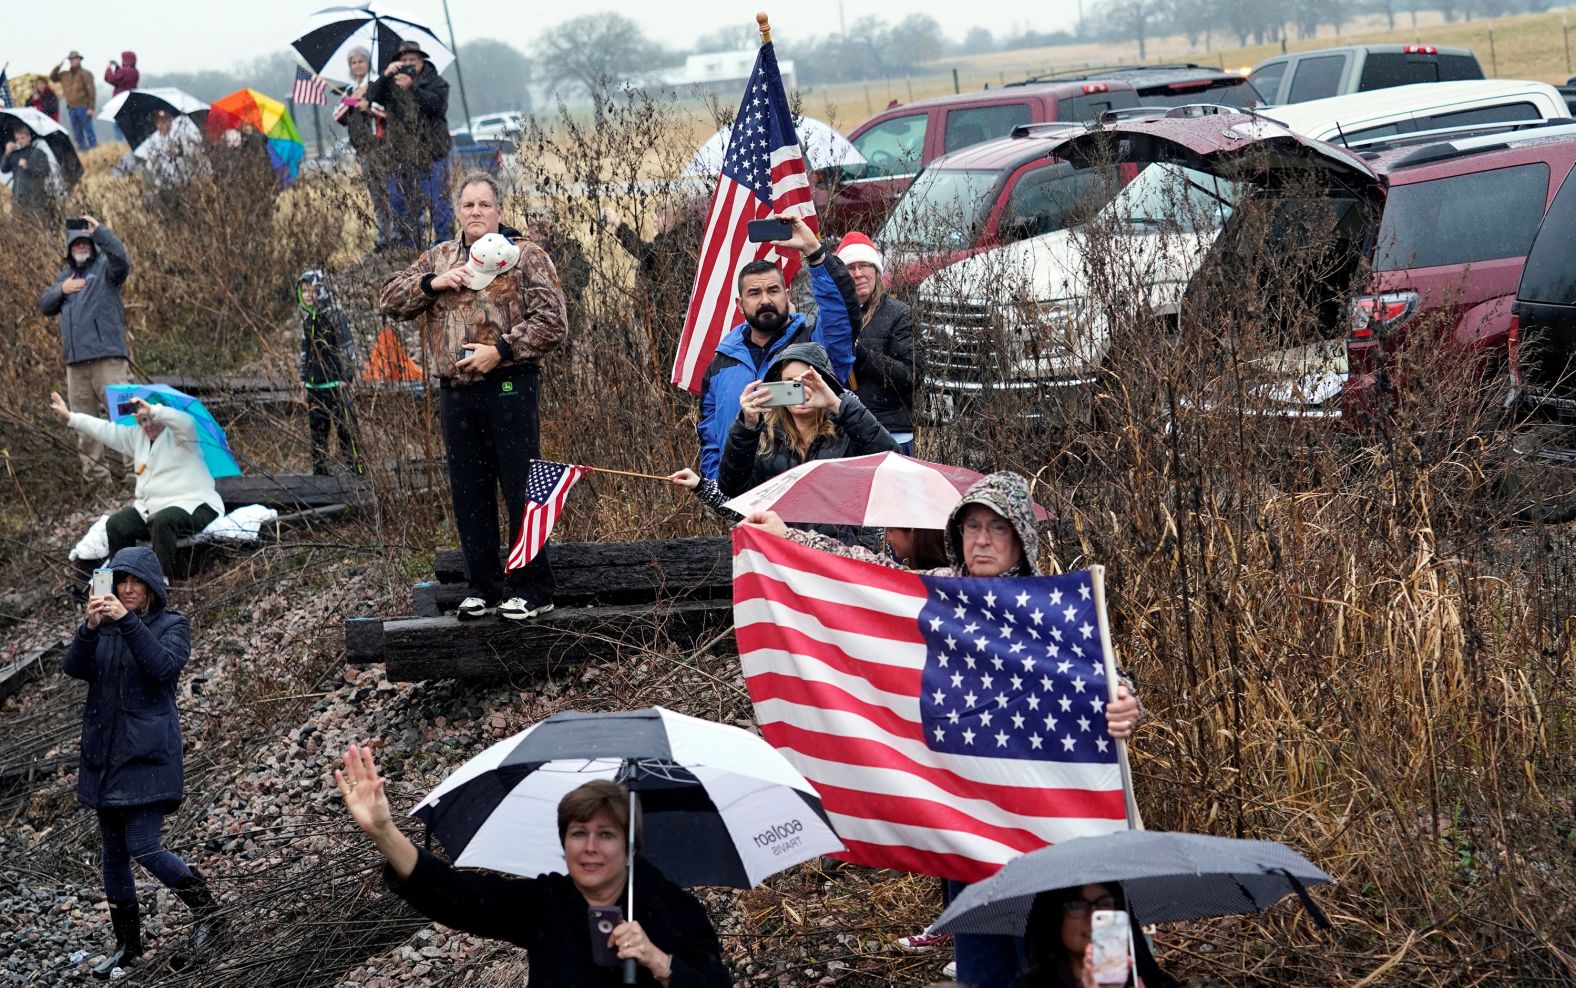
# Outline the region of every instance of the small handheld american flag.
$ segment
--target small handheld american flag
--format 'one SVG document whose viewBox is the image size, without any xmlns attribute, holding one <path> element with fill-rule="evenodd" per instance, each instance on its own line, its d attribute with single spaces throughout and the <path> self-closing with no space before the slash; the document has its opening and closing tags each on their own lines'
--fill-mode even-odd
<svg viewBox="0 0 1576 988">
<path fill-rule="evenodd" d="M 9 108 L 14 108 L 14 104 L 9 87 L 6 70 L 0 67 L 0 107 Z"/>
<path fill-rule="evenodd" d="M 297 105 L 311 104 L 326 105 L 327 81 L 297 66 L 291 96 L 292 102 Z"/>
<path fill-rule="evenodd" d="M 527 481 L 527 500 L 522 516 L 519 536 L 507 560 L 506 570 L 514 570 L 525 566 L 544 548 L 570 491 L 576 482 L 593 468 L 585 466 L 533 459 Z"/>
</svg>

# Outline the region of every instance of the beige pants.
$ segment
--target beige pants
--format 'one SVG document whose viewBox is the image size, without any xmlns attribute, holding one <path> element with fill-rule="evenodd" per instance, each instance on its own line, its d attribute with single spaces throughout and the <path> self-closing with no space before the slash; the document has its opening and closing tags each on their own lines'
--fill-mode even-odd
<svg viewBox="0 0 1576 988">
<path fill-rule="evenodd" d="M 72 411 L 108 418 L 108 410 L 104 405 L 104 386 L 111 384 L 131 383 L 132 379 L 131 368 L 126 358 L 102 358 L 66 365 L 67 393 L 67 404 Z M 88 480 L 111 479 L 110 471 L 104 464 L 105 450 L 101 444 L 79 433 L 77 441 L 83 476 Z"/>
</svg>

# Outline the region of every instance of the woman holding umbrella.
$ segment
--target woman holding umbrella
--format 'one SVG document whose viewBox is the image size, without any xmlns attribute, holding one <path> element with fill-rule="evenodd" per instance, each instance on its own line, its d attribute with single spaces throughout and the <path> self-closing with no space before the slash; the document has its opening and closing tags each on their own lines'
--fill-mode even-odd
<svg viewBox="0 0 1576 988">
<path fill-rule="evenodd" d="M 641 815 L 637 804 L 631 820 L 629 795 L 622 785 L 600 778 L 570 791 L 558 804 L 558 833 L 569 875 L 550 873 L 527 879 L 457 869 L 415 845 L 394 826 L 385 789 L 369 748 L 353 745 L 343 754 L 343 768 L 335 770 L 335 782 L 353 819 L 386 859 L 385 875 L 395 892 L 430 919 L 484 937 L 505 940 L 528 950 L 533 982 L 550 985 L 611 986 L 624 983 L 620 966 L 599 965 L 596 955 L 605 951 L 638 964 L 637 984 L 679 987 L 731 985 L 716 935 L 701 903 L 640 857 L 634 858 L 635 881 L 641 888 L 634 916 L 603 931 L 589 909 L 623 905 L 628 876 L 625 851 L 631 827 L 637 849 L 641 842 Z"/>
<path fill-rule="evenodd" d="M 0 174 L 11 175 L 13 207 L 19 210 L 31 210 L 41 214 L 47 210 L 49 203 L 48 181 L 51 171 L 49 158 L 40 146 L 34 142 L 34 132 L 24 124 L 17 123 L 13 127 L 9 138 L 4 147 L 4 157 L 0 161 Z"/>
</svg>

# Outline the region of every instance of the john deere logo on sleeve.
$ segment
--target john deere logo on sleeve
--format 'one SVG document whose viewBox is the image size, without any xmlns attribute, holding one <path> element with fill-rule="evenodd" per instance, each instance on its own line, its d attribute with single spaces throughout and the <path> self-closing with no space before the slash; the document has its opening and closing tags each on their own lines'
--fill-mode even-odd
<svg viewBox="0 0 1576 988">
<path fill-rule="evenodd" d="M 803 823 L 799 820 L 795 819 L 781 824 L 775 824 L 765 831 L 753 836 L 753 840 L 757 847 L 764 848 L 770 847 L 775 855 L 781 855 L 798 846 L 802 840 Z"/>
<path fill-rule="evenodd" d="M 514 385 L 512 381 L 503 381 L 501 387 L 502 394 L 512 394 L 514 391 Z"/>
</svg>

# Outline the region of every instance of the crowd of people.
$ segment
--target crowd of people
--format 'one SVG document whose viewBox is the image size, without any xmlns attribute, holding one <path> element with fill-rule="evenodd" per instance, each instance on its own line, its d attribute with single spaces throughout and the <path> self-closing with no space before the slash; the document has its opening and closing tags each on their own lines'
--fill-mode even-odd
<svg viewBox="0 0 1576 988">
<path fill-rule="evenodd" d="M 381 70 L 364 48 L 348 55 L 352 79 L 333 112 L 358 155 L 380 249 L 420 251 L 381 285 L 375 307 L 387 320 L 415 322 L 437 399 L 452 505 L 470 590 L 455 616 L 527 621 L 554 609 L 554 578 L 546 552 L 507 572 L 501 562 L 499 496 L 511 545 L 518 540 L 540 441 L 542 379 L 555 351 L 590 325 L 580 306 L 584 258 L 548 215 L 532 212 L 525 232 L 504 223 L 505 194 L 495 176 L 476 171 L 451 181 L 446 85 L 418 45 L 406 42 Z M 83 478 L 112 485 L 129 473 L 134 498 L 107 519 L 110 587 L 95 587 L 65 661 L 66 672 L 90 683 L 82 724 L 79 799 L 97 813 L 115 945 L 92 970 L 105 978 L 143 952 L 132 861 L 175 892 L 194 914 L 192 955 L 224 932 L 206 880 L 161 844 L 163 819 L 182 799 L 181 738 L 175 695 L 192 635 L 185 618 L 168 605 L 178 541 L 210 524 L 225 509 L 202 457 L 193 415 L 149 395 L 108 408 L 105 388 L 132 379 L 121 292 L 132 268 L 126 247 L 105 224 L 85 216 L 68 224 L 63 265 L 40 299 L 41 312 L 59 318 L 67 396 L 52 391 L 49 409 L 76 434 Z M 747 262 L 735 273 L 736 303 L 744 320 L 724 335 L 704 376 L 698 408 L 696 461 L 670 476 L 714 508 L 804 462 L 915 450 L 914 400 L 925 371 L 907 306 L 883 291 L 883 253 L 865 234 L 847 233 L 834 250 L 796 215 L 777 251 L 800 254 L 815 311 L 797 311 L 782 268 L 770 260 Z M 457 869 L 400 834 L 370 749 L 353 745 L 333 776 L 351 817 L 383 857 L 387 885 L 434 921 L 527 948 L 535 977 L 552 984 L 616 984 L 617 973 L 599 960 L 602 947 L 638 966 L 638 984 L 728 985 L 717 934 L 697 900 L 640 857 L 625 859 L 626 841 L 640 842 L 640 811 L 621 785 L 596 781 L 573 791 L 558 805 L 558 833 L 568 873 L 521 880 Z M 916 572 L 987 578 L 1038 574 L 1040 552 L 1028 482 L 1016 473 L 996 473 L 974 485 L 941 529 L 791 528 L 770 511 L 728 520 L 831 553 Z M 956 936 L 956 977 L 968 985 L 1090 985 L 1090 913 L 1120 901 L 1119 887 L 1087 886 L 1043 894 L 1025 937 Z M 323 268 L 313 268 L 291 286 L 300 320 L 300 364 L 314 472 L 333 470 L 332 440 L 350 469 L 361 469 L 358 419 L 349 396 L 355 361 L 354 332 Z M 653 285 L 686 279 L 695 254 L 679 219 L 665 214 L 651 242 L 610 209 L 599 219 L 637 261 L 634 316 L 655 346 L 669 333 L 651 302 Z M 79 145 L 91 146 L 93 82 L 75 51 L 57 74 Z M 155 117 L 154 173 L 201 138 L 186 118 Z M 586 907 L 622 906 L 631 866 L 643 895 L 600 945 L 585 933 Z M 1104 710 L 1111 737 L 1130 738 L 1143 713 L 1131 683 L 1125 678 Z M 29 177 L 37 165 L 27 133 L 14 132 L 3 167 Z M 126 52 L 104 77 L 119 90 L 138 83 L 134 53 Z M 1142 948 L 1137 984 L 1170 984 Z M 249 147 L 256 135 L 241 133 L 231 147 Z"/>
</svg>

